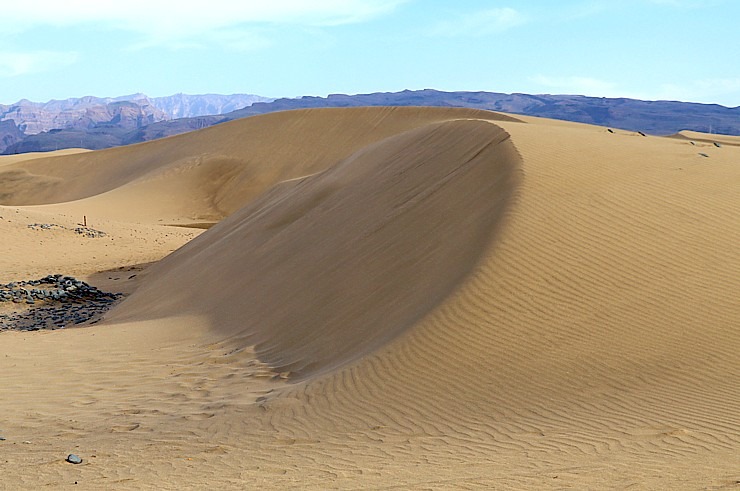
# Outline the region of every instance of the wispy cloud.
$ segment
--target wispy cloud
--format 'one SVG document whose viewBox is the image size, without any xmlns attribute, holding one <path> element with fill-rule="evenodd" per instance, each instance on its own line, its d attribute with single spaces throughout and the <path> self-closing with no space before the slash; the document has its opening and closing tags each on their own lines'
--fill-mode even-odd
<svg viewBox="0 0 740 491">
<path fill-rule="evenodd" d="M 156 47 L 172 49 L 196 49 L 216 45 L 232 51 L 252 51 L 268 47 L 273 43 L 268 35 L 281 27 L 298 28 L 326 28 L 342 25 L 366 22 L 390 13 L 409 0 L 313 0 L 309 2 L 302 0 L 129 0 L 125 2 L 112 0 L 24 0 L 3 6 L 3 21 L 11 28 L 5 34 L 18 34 L 31 29 L 49 26 L 60 28 L 87 27 L 125 32 L 133 35 L 127 47 L 128 51 Z"/>
<path fill-rule="evenodd" d="M 32 52 L 0 52 L 0 77 L 13 77 L 44 72 L 52 70 L 75 63 L 78 58 L 77 53 L 71 52 L 36 51 Z"/>
<path fill-rule="evenodd" d="M 210 35 L 212 41 L 231 51 L 242 52 L 254 51 L 269 48 L 272 44 L 272 40 L 265 31 L 257 29 L 243 30 L 236 29 L 232 30 L 221 30 Z"/>
<path fill-rule="evenodd" d="M 615 95 L 616 84 L 611 82 L 591 77 L 581 76 L 574 76 L 556 77 L 541 75 L 530 76 L 530 81 L 536 84 L 546 90 L 554 91 L 559 93 L 604 96 L 611 96 Z"/>
<path fill-rule="evenodd" d="M 632 0 L 643 6 L 646 4 L 666 7 L 681 10 L 707 10 L 714 11 L 723 8 L 732 8 L 736 2 L 736 0 Z"/>
<path fill-rule="evenodd" d="M 707 6 L 707 0 L 647 0 L 648 3 L 673 7 L 690 8 L 703 6 Z"/>
<path fill-rule="evenodd" d="M 527 22 L 526 16 L 513 8 L 505 7 L 501 8 L 494 8 L 461 15 L 455 17 L 438 23 L 429 30 L 429 34 L 435 36 L 453 37 L 466 36 L 483 36 L 498 33 L 521 25 Z"/>
<path fill-rule="evenodd" d="M 601 15 L 613 8 L 613 3 L 606 0 L 587 0 L 578 2 L 559 4 L 556 9 L 549 12 L 549 17 L 557 21 L 576 21 L 595 16 Z"/>
<path fill-rule="evenodd" d="M 665 100 L 677 100 L 710 103 L 720 101 L 727 105 L 734 106 L 740 105 L 740 77 L 736 78 L 710 78 L 691 81 L 681 85 L 672 83 L 661 85 L 657 93 L 653 98 Z"/>
<path fill-rule="evenodd" d="M 85 24 L 102 25 L 147 35 L 156 33 L 158 38 L 183 38 L 243 24 L 290 24 L 312 26 L 332 26 L 366 21 L 391 12 L 407 0 L 313 0 L 309 2 L 302 0 L 211 0 L 205 1 L 183 0 L 132 0 L 122 1 L 80 0 L 24 0 L 3 6 L 3 21 L 23 30 L 45 25 L 62 26 L 73 26 Z"/>
<path fill-rule="evenodd" d="M 740 78 L 710 78 L 687 81 L 683 84 L 667 83 L 661 84 L 650 90 L 628 88 L 612 82 L 591 77 L 579 76 L 554 77 L 542 75 L 531 76 L 528 80 L 537 86 L 534 90 L 562 94 L 575 94 L 602 97 L 627 97 L 646 100 L 669 100 L 708 103 L 719 103 L 733 107 L 740 105 Z"/>
</svg>

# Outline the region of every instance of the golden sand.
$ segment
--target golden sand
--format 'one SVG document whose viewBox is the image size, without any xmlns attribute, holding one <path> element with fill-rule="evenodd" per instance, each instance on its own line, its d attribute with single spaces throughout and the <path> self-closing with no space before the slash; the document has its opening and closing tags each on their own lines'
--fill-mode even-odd
<svg viewBox="0 0 740 491">
<path fill-rule="evenodd" d="M 74 274 L 108 290 L 131 294 L 95 326 L 44 332 L 0 332 L 0 355 L 0 482 L 9 489 L 69 488 L 107 489 L 733 489 L 740 480 L 740 299 L 740 138 L 694 135 L 666 139 L 592 126 L 463 109 L 417 108 L 357 108 L 295 111 L 254 117 L 154 142 L 103 151 L 0 160 L 0 283 L 57 273 Z M 58 230 L 30 230 L 28 223 L 78 224 L 84 218 L 109 235 L 95 240 Z M 69 452 L 83 457 L 81 466 L 63 462 Z"/>
</svg>

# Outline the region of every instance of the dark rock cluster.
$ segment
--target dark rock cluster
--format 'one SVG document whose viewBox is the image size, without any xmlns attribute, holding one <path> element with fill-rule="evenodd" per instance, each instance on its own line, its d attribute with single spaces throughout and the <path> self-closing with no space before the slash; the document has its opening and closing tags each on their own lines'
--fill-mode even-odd
<svg viewBox="0 0 740 491">
<path fill-rule="evenodd" d="M 93 286 L 69 276 L 54 274 L 40 279 L 0 284 L 0 303 L 9 302 L 20 304 L 27 309 L 0 315 L 0 330 L 14 330 L 35 331 L 43 329 L 57 329 L 85 323 L 89 321 L 93 324 L 123 295 L 104 292 Z"/>
<path fill-rule="evenodd" d="M 50 230 L 54 228 L 58 228 L 63 229 L 70 230 L 78 234 L 91 238 L 96 238 L 105 237 L 107 233 L 86 227 L 80 226 L 70 229 L 66 227 L 56 224 L 40 223 L 35 223 L 33 224 L 29 224 L 27 227 L 33 230 Z"/>
</svg>

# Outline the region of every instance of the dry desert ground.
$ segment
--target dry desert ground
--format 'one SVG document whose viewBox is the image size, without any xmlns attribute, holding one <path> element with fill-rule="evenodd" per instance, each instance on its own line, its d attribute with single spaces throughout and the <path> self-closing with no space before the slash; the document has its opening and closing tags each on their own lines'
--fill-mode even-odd
<svg viewBox="0 0 740 491">
<path fill-rule="evenodd" d="M 668 138 L 572 123 L 464 109 L 399 107 L 301 110 L 252 117 L 153 142 L 95 152 L 77 151 L 0 157 L 0 284 L 67 275 L 119 296 L 109 311 L 63 329 L 19 330 L 12 319 L 55 304 L 53 300 L 0 302 L 0 436 L 0 489 L 529 489 L 740 490 L 740 138 L 685 133 Z M 105 235 L 89 236 L 75 232 L 82 224 Z M 64 461 L 71 452 L 83 459 L 78 466 Z"/>
</svg>

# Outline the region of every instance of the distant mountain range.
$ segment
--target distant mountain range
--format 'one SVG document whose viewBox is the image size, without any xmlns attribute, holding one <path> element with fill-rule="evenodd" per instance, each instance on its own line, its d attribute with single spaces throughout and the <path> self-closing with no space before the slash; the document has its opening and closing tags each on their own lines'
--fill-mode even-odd
<svg viewBox="0 0 740 491">
<path fill-rule="evenodd" d="M 52 150 L 61 144 L 61 149 L 69 145 L 77 146 L 81 144 L 87 148 L 98 149 L 122 144 L 127 133 L 156 122 L 228 113 L 256 102 L 272 101 L 270 98 L 246 94 L 220 95 L 214 94 L 194 95 L 180 94 L 164 97 L 148 97 L 144 93 L 112 98 L 84 97 L 38 103 L 23 99 L 12 105 L 0 105 L 0 153 L 17 143 L 21 153 L 28 145 L 41 150 Z M 23 141 L 30 138 L 30 142 L 24 145 Z M 54 148 L 48 148 L 53 143 Z"/>
<path fill-rule="evenodd" d="M 52 150 L 73 147 L 97 149 L 151 140 L 198 129 L 231 120 L 276 111 L 306 108 L 368 106 L 433 106 L 466 107 L 580 122 L 658 135 L 667 135 L 687 130 L 740 136 L 740 107 L 730 108 L 718 105 L 665 101 L 646 101 L 622 98 L 599 98 L 574 95 L 537 95 L 484 92 L 446 92 L 427 90 L 351 95 L 338 94 L 321 97 L 284 98 L 275 100 L 253 95 L 191 95 L 179 94 L 167 97 L 150 98 L 142 94 L 113 98 L 88 97 L 40 104 L 24 100 L 9 106 L 0 105 L 0 152 L 17 153 Z"/>
</svg>

